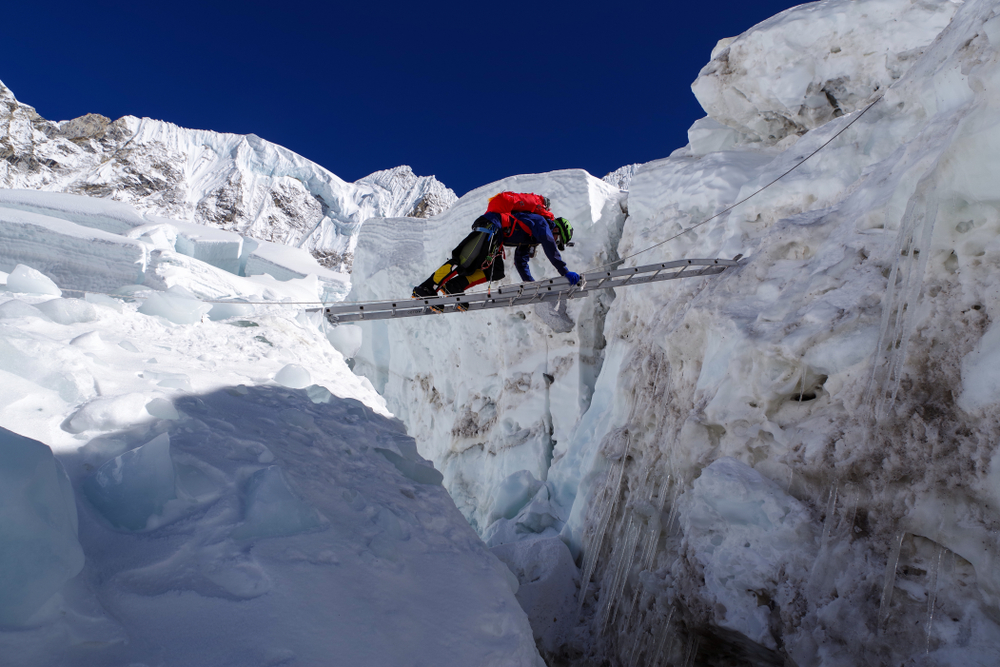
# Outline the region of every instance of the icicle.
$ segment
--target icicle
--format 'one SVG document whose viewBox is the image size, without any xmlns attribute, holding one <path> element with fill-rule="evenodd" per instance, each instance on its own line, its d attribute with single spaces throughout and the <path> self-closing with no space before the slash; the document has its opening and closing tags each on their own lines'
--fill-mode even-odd
<svg viewBox="0 0 1000 667">
<path fill-rule="evenodd" d="M 690 639 L 686 651 L 684 662 L 684 667 L 694 667 L 700 642 L 700 637 L 695 637 Z"/>
<path fill-rule="evenodd" d="M 623 625 L 627 628 L 634 613 L 638 610 L 640 597 L 644 591 L 642 584 L 639 582 L 636 586 L 630 602 L 623 619 Z"/>
<path fill-rule="evenodd" d="M 938 585 L 938 579 L 944 552 L 944 548 L 938 544 L 936 558 L 933 559 L 930 570 L 928 574 L 929 579 L 928 586 L 928 600 L 926 622 L 925 653 L 930 653 L 930 649 Z"/>
<path fill-rule="evenodd" d="M 671 506 L 667 521 L 663 528 L 663 529 L 669 537 L 670 532 L 677 517 L 678 509 L 678 499 L 681 492 L 682 491 L 681 484 L 676 484 L 673 496 L 671 500 Z"/>
<path fill-rule="evenodd" d="M 830 490 L 826 507 L 819 547 L 816 557 L 813 561 L 807 586 L 808 596 L 817 597 L 821 596 L 822 575 L 826 570 L 827 555 L 830 536 L 836 523 L 836 509 L 838 497 L 838 486 L 836 483 Z"/>
<path fill-rule="evenodd" d="M 901 384 L 905 359 L 916 317 L 930 250 L 938 210 L 932 183 L 933 174 L 937 166 L 936 162 L 925 172 L 909 201 L 902 217 L 884 301 L 877 351 L 862 402 L 869 406 L 870 417 L 876 424 L 894 405 Z M 902 282 L 898 289 L 897 282 Z"/>
<path fill-rule="evenodd" d="M 824 520 L 824 524 L 820 547 L 821 554 L 826 550 L 832 528 L 836 522 L 836 509 L 839 487 L 836 483 L 830 491 L 829 498 L 826 509 L 826 514 Z"/>
<path fill-rule="evenodd" d="M 622 579 L 622 589 L 634 563 L 635 553 L 639 553 L 637 569 L 640 573 L 651 569 L 662 528 L 659 518 L 666 503 L 666 495 L 671 478 L 669 474 L 658 487 L 654 505 L 650 497 L 650 507 L 655 509 L 647 519 L 646 528 L 639 531 L 637 548 L 633 552 L 632 558 L 626 560 L 621 573 Z M 640 622 L 632 622 L 634 616 L 643 605 L 640 601 L 649 597 L 640 579 L 635 585 L 630 601 L 625 608 L 625 613 L 619 616 L 621 631 L 630 631 L 635 628 L 635 636 L 632 640 L 629 661 L 630 665 L 641 654 L 649 652 L 652 635 L 642 631 L 644 624 Z M 647 497 L 652 481 L 647 469 L 639 488 L 633 496 Z M 624 550 L 629 548 L 627 535 Z"/>
<path fill-rule="evenodd" d="M 637 667 L 639 658 L 644 654 L 648 654 L 649 645 L 652 639 L 650 632 L 640 632 L 633 643 L 628 662 L 628 667 Z"/>
<path fill-rule="evenodd" d="M 615 563 L 610 563 L 616 570 L 613 586 L 610 594 L 612 603 L 608 605 L 609 612 L 605 619 L 605 627 L 615 620 L 619 610 L 618 601 L 621 597 L 627 577 L 633 564 L 641 528 L 638 523 L 631 517 L 625 533 L 625 538 L 622 550 L 619 553 L 619 561 Z"/>
<path fill-rule="evenodd" d="M 602 633 L 607 629 L 615 614 L 617 607 L 617 600 L 621 593 L 620 583 L 622 583 L 624 578 L 621 563 L 625 558 L 625 552 L 629 543 L 635 521 L 633 515 L 630 513 L 623 531 L 624 539 L 620 539 L 616 542 L 611 555 L 605 566 L 605 574 L 602 580 L 602 586 L 600 606 L 598 613 L 599 623 L 599 629 Z"/>
<path fill-rule="evenodd" d="M 882 630 L 888 618 L 889 612 L 895 580 L 896 571 L 904 537 L 906 533 L 901 531 L 896 538 L 886 566 L 885 575 L 885 580 L 881 597 L 878 619 L 878 630 Z"/>
<path fill-rule="evenodd" d="M 933 192 L 923 198 L 923 207 L 919 221 L 919 231 L 922 232 L 918 248 L 911 247 L 910 258 L 919 251 L 919 256 L 915 268 L 911 268 L 911 273 L 914 274 L 912 282 L 908 279 L 908 291 L 906 295 L 907 316 L 900 329 L 899 352 L 896 361 L 896 366 L 892 380 L 892 390 L 889 406 L 894 404 L 900 387 L 903 373 L 903 365 L 916 321 L 915 315 L 923 285 L 923 279 L 930 254 L 930 246 L 937 215 L 937 203 Z M 913 232 L 915 238 L 917 230 L 916 225 Z"/>
<path fill-rule="evenodd" d="M 616 544 L 612 557 L 606 564 L 604 581 L 608 580 L 608 573 L 611 573 L 610 584 L 602 586 L 602 602 L 599 614 L 601 632 L 606 632 L 619 617 L 622 610 L 621 601 L 625 585 L 634 563 L 640 537 L 645 531 L 641 521 L 637 519 L 637 513 L 634 508 L 636 502 L 649 496 L 648 488 L 649 476 L 649 469 L 645 468 L 635 489 L 629 492 L 630 502 L 626 507 L 628 519 L 622 536 Z"/>
<path fill-rule="evenodd" d="M 845 529 L 849 540 L 854 538 L 854 528 L 857 516 L 857 511 L 860 498 L 860 490 L 852 483 L 848 483 L 845 487 L 844 494 L 847 499 L 847 506 L 850 509 L 845 509 L 844 517 L 846 524 Z"/>
<path fill-rule="evenodd" d="M 611 493 L 611 498 L 603 503 L 597 530 L 587 547 L 584 557 L 578 612 L 578 617 L 582 609 L 589 584 L 597 563 L 598 558 L 603 545 L 606 531 L 617 506 L 627 458 L 629 454 L 631 441 L 629 436 L 626 446 L 625 451 L 618 463 L 618 474 L 615 478 L 613 466 L 607 473 L 604 490 L 604 497 Z M 616 479 L 612 489 L 611 484 L 612 478 Z"/>
<path fill-rule="evenodd" d="M 657 643 L 656 651 L 651 661 L 647 661 L 648 667 L 658 667 L 660 663 L 661 658 L 666 650 L 668 658 L 670 652 L 673 647 L 675 636 L 671 630 L 670 625 L 675 610 L 672 607 L 663 625 L 663 630 Z M 667 639 L 671 639 L 668 646 Z"/>
<path fill-rule="evenodd" d="M 650 521 L 650 529 L 646 539 L 646 548 L 640 561 L 641 569 L 648 570 L 652 565 L 659 539 L 660 533 L 664 529 L 660 521 L 660 517 L 666 504 L 666 494 L 672 477 L 668 474 L 657 490 L 657 515 L 654 521 Z"/>
</svg>

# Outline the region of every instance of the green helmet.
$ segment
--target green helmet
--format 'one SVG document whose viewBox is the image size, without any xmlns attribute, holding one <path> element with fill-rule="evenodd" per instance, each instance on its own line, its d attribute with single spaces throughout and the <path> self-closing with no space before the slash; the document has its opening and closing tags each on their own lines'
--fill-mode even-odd
<svg viewBox="0 0 1000 667">
<path fill-rule="evenodd" d="M 560 251 L 564 250 L 566 245 L 572 240 L 573 234 L 573 227 L 566 218 L 558 217 L 552 223 L 553 231 L 557 233 L 556 240 L 557 246 Z"/>
</svg>

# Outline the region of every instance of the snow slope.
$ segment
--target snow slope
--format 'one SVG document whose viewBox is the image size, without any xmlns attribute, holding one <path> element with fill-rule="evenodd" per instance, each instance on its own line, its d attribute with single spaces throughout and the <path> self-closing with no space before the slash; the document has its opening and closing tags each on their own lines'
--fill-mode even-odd
<svg viewBox="0 0 1000 667">
<path fill-rule="evenodd" d="M 433 177 L 418 177 L 406 166 L 378 172 L 349 184 L 323 168 L 286 149 L 252 135 L 237 135 L 181 128 L 163 121 L 127 116 L 114 121 L 95 113 L 59 123 L 42 119 L 33 108 L 17 101 L 11 91 L 0 82 L 0 183 L 0 187 L 80 194 L 126 202 L 142 213 L 234 231 L 248 238 L 307 249 L 328 269 L 349 273 L 354 244 L 360 224 L 370 217 L 403 215 L 430 216 L 447 209 L 457 197 Z"/>
<path fill-rule="evenodd" d="M 31 258 L 45 273 L 19 262 L 0 277 L 0 449 L 0 656 L 10 665 L 441 665 L 541 665 L 526 616 L 514 597 L 518 580 L 483 545 L 440 484 L 442 475 L 427 462 L 369 382 L 352 374 L 334 344 L 351 353 L 351 336 L 328 331 L 323 320 L 283 301 L 318 300 L 320 288 L 312 256 L 285 264 L 307 277 L 279 281 L 270 276 L 243 277 L 166 247 L 183 237 L 219 261 L 239 247 L 229 238 L 199 237 L 206 228 L 162 219 L 154 224 L 126 204 L 66 194 L 3 191 L 0 258 Z M 135 274 L 143 268 L 157 280 L 138 282 Z"/>
<path fill-rule="evenodd" d="M 575 329 L 602 326 L 600 364 L 592 364 L 579 340 L 565 363 L 592 370 L 585 401 L 551 410 L 551 461 L 542 460 L 548 398 L 577 385 L 576 377 L 548 379 L 537 340 L 560 341 L 543 319 L 527 312 L 521 321 L 472 314 L 374 326 L 355 366 L 373 380 L 445 475 L 445 483 L 490 544 L 530 544 L 558 532 L 577 559 L 584 588 L 581 626 L 564 628 L 545 655 L 577 664 L 686 664 L 727 659 L 762 665 L 994 664 L 1000 645 L 995 451 L 1000 438 L 1000 385 L 995 380 L 999 202 L 996 193 L 1000 44 L 996 2 L 823 1 L 789 10 L 720 45 L 693 87 L 709 116 L 692 126 L 689 146 L 632 172 L 620 238 L 611 217 L 580 234 L 598 246 L 610 239 L 618 246 L 602 254 L 569 253 L 574 271 L 642 251 L 758 191 L 852 124 L 819 153 L 743 205 L 675 240 L 626 261 L 631 265 L 688 257 L 748 256 L 744 267 L 717 279 L 680 281 L 620 290 L 606 313 L 571 311 Z M 383 294 L 399 296 L 445 256 L 482 208 L 461 202 L 448 213 L 453 230 L 406 220 L 378 222 L 361 232 L 355 295 L 380 283 Z M 512 185 L 546 194 L 559 185 L 558 172 L 487 186 L 492 192 Z M 377 255 L 402 258 L 409 269 L 392 273 L 378 265 Z M 410 235 L 398 248 L 382 229 L 389 225 Z M 593 199 L 577 189 L 567 209 Z"/>
</svg>

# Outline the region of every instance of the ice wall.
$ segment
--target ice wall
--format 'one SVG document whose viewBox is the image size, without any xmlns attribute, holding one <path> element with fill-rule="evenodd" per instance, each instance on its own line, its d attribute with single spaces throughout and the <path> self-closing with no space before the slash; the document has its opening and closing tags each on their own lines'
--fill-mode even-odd
<svg viewBox="0 0 1000 667">
<path fill-rule="evenodd" d="M 369 378 L 419 442 L 422 454 L 433 460 L 460 509 L 480 532 L 497 542 L 513 538 L 485 532 L 496 522 L 495 532 L 528 503 L 527 495 L 513 508 L 504 494 L 502 512 L 496 505 L 504 480 L 521 474 L 541 482 L 589 401 L 603 358 L 603 319 L 611 296 L 606 294 L 558 306 L 361 324 L 364 339 L 354 369 Z M 516 176 L 469 192 L 446 212 L 428 220 L 405 218 L 374 220 L 366 223 L 359 240 L 350 301 L 408 297 L 411 290 L 450 256 L 451 249 L 471 231 L 471 223 L 486 210 L 488 198 L 503 190 L 538 192 L 551 198 L 554 213 L 568 218 L 574 224 L 576 245 L 562 254 L 572 271 L 612 261 L 624 216 L 618 189 L 579 170 L 566 170 L 548 174 Z M 555 523 L 549 511 L 539 506 L 530 530 L 540 533 Z M 531 263 L 536 278 L 558 275 L 541 252 Z M 519 280 L 509 258 L 506 272 Z M 544 486 L 537 485 L 542 505 L 546 502 Z"/>
<path fill-rule="evenodd" d="M 740 137 L 723 153 L 688 149 L 640 168 L 632 179 L 620 256 L 646 248 L 771 182 L 841 130 L 881 93 L 886 96 L 816 156 L 729 214 L 648 254 L 664 259 L 744 253 L 750 260 L 741 270 L 717 280 L 622 290 L 608 314 L 606 362 L 589 410 L 547 482 L 560 504 L 574 500 L 561 534 L 579 554 L 587 591 L 582 610 L 599 642 L 591 657 L 617 664 L 680 664 L 734 655 L 751 664 L 873 665 L 892 664 L 990 664 L 1000 641 L 993 527 L 998 519 L 994 458 L 1000 435 L 1000 407 L 980 365 L 993 355 L 1000 206 L 991 177 L 998 169 L 1000 42 L 994 2 L 906 4 L 892 19 L 880 2 L 820 2 L 789 10 L 719 49 L 695 86 L 711 118 L 734 126 L 733 105 L 702 95 L 705 90 L 747 91 Z M 814 112 L 810 95 L 828 85 L 835 61 L 854 88 L 844 114 Z M 763 150 L 761 138 L 780 139 L 775 123 L 802 137 Z M 790 41 L 803 46 L 805 59 L 781 55 Z M 780 103 L 760 101 L 779 88 L 793 95 Z M 721 66 L 725 50 L 741 64 L 728 73 Z M 873 57 L 864 44 L 878 44 L 882 50 Z"/>
</svg>

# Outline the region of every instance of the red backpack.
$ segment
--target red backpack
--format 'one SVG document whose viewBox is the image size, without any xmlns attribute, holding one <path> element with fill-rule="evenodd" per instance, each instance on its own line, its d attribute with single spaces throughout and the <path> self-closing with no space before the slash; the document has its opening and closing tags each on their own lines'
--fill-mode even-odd
<svg viewBox="0 0 1000 667">
<path fill-rule="evenodd" d="M 508 191 L 504 191 L 489 199 L 487 211 L 500 214 L 504 236 L 510 236 L 513 230 L 513 226 L 517 223 L 530 237 L 531 231 L 526 225 L 510 213 L 520 211 L 538 214 L 550 221 L 554 220 L 555 216 L 549 211 L 544 197 L 531 193 L 516 193 Z"/>
</svg>

